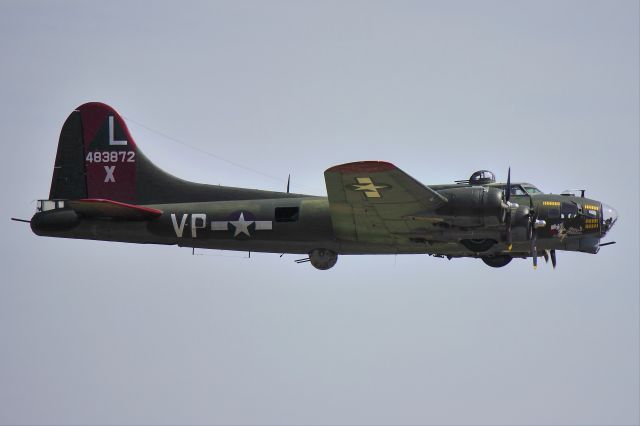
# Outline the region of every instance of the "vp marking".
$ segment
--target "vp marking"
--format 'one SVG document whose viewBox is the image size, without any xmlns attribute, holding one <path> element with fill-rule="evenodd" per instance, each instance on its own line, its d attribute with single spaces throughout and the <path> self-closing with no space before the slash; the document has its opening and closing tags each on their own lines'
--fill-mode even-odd
<svg viewBox="0 0 640 426">
<path fill-rule="evenodd" d="M 104 166 L 104 167 L 106 174 L 104 181 L 105 183 L 110 182 L 116 183 L 114 176 L 115 166 Z"/>
<path fill-rule="evenodd" d="M 201 229 L 205 228 L 206 224 L 206 214 L 198 213 L 200 214 L 191 214 L 191 237 L 196 239 L 197 235 L 197 229 Z M 181 219 L 179 224 L 178 222 L 176 214 L 171 214 L 171 219 L 174 230 L 178 238 L 182 238 L 183 236 L 189 214 L 182 214 Z"/>
<path fill-rule="evenodd" d="M 364 195 L 368 198 L 381 198 L 381 193 L 377 190 L 388 188 L 390 187 L 386 185 L 375 185 L 370 177 L 360 177 L 356 179 L 358 183 L 351 185 L 351 189 L 355 191 L 363 191 Z"/>
</svg>

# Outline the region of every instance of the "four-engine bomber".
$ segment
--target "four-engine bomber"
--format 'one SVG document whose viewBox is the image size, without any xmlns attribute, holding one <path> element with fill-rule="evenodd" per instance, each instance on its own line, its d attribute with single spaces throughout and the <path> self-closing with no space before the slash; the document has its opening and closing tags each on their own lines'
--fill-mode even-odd
<svg viewBox="0 0 640 426">
<path fill-rule="evenodd" d="M 327 197 L 218 186 L 188 182 L 168 174 L 154 165 L 135 144 L 122 117 L 113 108 L 101 103 L 87 103 L 74 110 L 62 126 L 49 197 L 38 202 L 38 210 L 30 221 L 32 230 L 38 235 L 47 236 L 216 249 L 280 253 L 297 253 L 309 256 L 296 262 L 308 261 L 318 269 L 332 268 L 340 254 L 426 254 L 447 258 L 470 257 L 479 258 L 492 267 L 506 266 L 513 258 L 532 258 L 535 267 L 540 255 L 556 264 L 556 249 L 597 254 L 602 239 L 616 222 L 618 212 L 605 204 L 574 193 L 545 194 L 529 183 L 511 183 L 510 170 L 506 183 L 497 183 L 493 173 L 483 170 L 474 173 L 469 179 L 445 185 L 424 185 L 390 163 L 381 161 L 364 161 L 334 166 L 325 171 Z"/>
</svg>

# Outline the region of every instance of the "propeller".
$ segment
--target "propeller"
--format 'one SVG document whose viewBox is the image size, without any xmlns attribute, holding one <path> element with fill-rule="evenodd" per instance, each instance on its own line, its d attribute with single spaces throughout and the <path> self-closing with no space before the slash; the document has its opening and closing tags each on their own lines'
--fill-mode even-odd
<svg viewBox="0 0 640 426">
<path fill-rule="evenodd" d="M 530 241 L 530 255 L 532 256 L 533 264 L 534 269 L 537 269 L 537 234 L 535 225 L 537 220 L 537 214 L 534 209 L 533 202 L 532 198 L 530 196 L 530 208 L 529 213 L 528 234 Z"/>
<path fill-rule="evenodd" d="M 554 249 L 550 250 L 545 250 L 543 254 L 545 261 L 545 263 L 548 263 L 550 258 L 553 268 L 555 269 L 557 265 L 556 257 L 556 253 Z"/>
<path fill-rule="evenodd" d="M 530 219 L 530 253 L 532 257 L 533 261 L 533 265 L 534 269 L 537 269 L 537 232 L 535 228 L 535 221 Z M 533 211 L 530 218 L 533 218 L 535 213 Z"/>
<path fill-rule="evenodd" d="M 510 206 L 511 189 L 510 174 L 510 166 L 508 172 L 507 182 L 505 190 L 505 201 L 508 207 L 507 209 L 505 221 L 506 223 L 506 231 L 507 247 L 510 252 L 512 249 L 512 243 L 511 222 L 512 216 Z"/>
<path fill-rule="evenodd" d="M 512 210 L 517 208 L 519 206 L 515 203 L 510 203 L 511 193 L 510 166 L 508 172 L 507 182 L 503 194 L 503 207 L 505 210 L 505 228 L 507 247 L 508 251 L 512 251 L 512 234 L 511 230 L 512 226 Z"/>
<path fill-rule="evenodd" d="M 528 228 L 528 234 L 530 241 L 530 254 L 532 257 L 534 270 L 537 268 L 537 228 L 544 228 L 546 225 L 546 221 L 538 219 L 538 215 L 534 207 L 532 198 L 530 197 L 529 221 Z M 556 266 L 556 255 L 555 250 L 545 250 L 543 255 L 547 263 L 550 257 L 551 259 L 554 270 Z"/>
<path fill-rule="evenodd" d="M 528 214 L 529 221 L 528 226 L 528 235 L 530 242 L 530 255 L 532 256 L 533 266 L 536 270 L 538 261 L 537 244 L 537 228 L 546 226 L 546 221 L 538 219 L 538 215 L 534 207 L 533 198 L 529 197 L 530 204 Z M 505 211 L 505 217 L 504 217 L 507 248 L 510 252 L 512 249 L 512 212 L 518 208 L 519 204 L 510 202 L 511 196 L 511 175 L 509 166 L 508 170 L 507 181 L 503 194 L 503 207 Z M 556 259 L 556 254 L 555 250 L 545 250 L 543 255 L 547 263 L 550 259 L 555 270 L 557 264 Z"/>
</svg>

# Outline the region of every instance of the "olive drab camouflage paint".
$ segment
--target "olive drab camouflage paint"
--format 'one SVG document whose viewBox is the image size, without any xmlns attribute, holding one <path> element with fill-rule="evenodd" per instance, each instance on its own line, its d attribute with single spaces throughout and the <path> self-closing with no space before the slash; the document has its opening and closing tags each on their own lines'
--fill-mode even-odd
<svg viewBox="0 0 640 426">
<path fill-rule="evenodd" d="M 322 197 L 193 183 L 174 177 L 155 166 L 137 146 L 121 116 L 109 105 L 93 102 L 82 105 L 72 112 L 62 127 L 48 200 L 39 200 L 37 211 L 30 222 L 34 233 L 44 236 L 138 243 L 165 244 L 187 247 L 262 252 L 307 254 L 298 263 L 308 262 L 322 270 L 334 267 L 339 254 L 424 254 L 446 258 L 475 257 L 494 267 L 506 266 L 513 258 L 532 258 L 535 267 L 539 256 L 556 263 L 556 249 L 597 254 L 602 239 L 617 221 L 617 211 L 601 202 L 583 197 L 585 193 L 544 194 L 533 185 L 526 183 L 511 183 L 509 170 L 507 183 L 496 183 L 493 173 L 481 169 L 468 179 L 442 185 L 424 185 L 389 162 L 365 161 L 338 165 L 324 171 L 328 197 Z"/>
</svg>

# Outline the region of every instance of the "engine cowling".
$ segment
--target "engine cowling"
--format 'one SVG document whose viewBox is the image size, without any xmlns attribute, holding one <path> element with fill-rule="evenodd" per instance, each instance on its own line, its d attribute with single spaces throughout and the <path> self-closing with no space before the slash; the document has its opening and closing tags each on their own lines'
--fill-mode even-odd
<svg viewBox="0 0 640 426">
<path fill-rule="evenodd" d="M 484 219 L 484 222 L 501 222 L 504 216 L 503 197 L 503 190 L 496 188 L 485 187 L 479 186 L 453 188 L 440 191 L 448 200 L 446 204 L 438 210 L 439 214 L 456 217 L 465 216 Z"/>
</svg>

